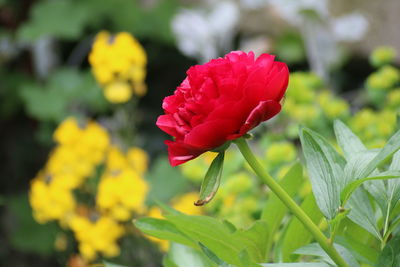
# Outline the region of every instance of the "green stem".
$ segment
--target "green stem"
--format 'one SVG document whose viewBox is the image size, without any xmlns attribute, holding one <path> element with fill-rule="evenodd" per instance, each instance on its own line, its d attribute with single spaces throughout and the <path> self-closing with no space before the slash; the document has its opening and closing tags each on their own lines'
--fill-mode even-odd
<svg viewBox="0 0 400 267">
<path fill-rule="evenodd" d="M 245 139 L 239 138 L 234 141 L 247 162 L 258 176 L 280 199 L 287 207 L 302 223 L 324 250 L 339 267 L 348 267 L 348 265 L 330 242 L 329 240 L 314 223 L 309 217 L 297 204 L 277 182 L 267 173 L 251 151 Z"/>
</svg>

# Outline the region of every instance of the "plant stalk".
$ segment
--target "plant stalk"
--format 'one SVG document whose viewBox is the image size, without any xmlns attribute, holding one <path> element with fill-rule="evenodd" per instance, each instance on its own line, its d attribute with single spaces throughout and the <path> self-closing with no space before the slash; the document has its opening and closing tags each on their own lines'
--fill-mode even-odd
<svg viewBox="0 0 400 267">
<path fill-rule="evenodd" d="M 245 139 L 239 138 L 234 141 L 238 147 L 243 156 L 247 162 L 260 179 L 274 192 L 287 207 L 300 221 L 311 234 L 329 256 L 337 265 L 339 267 L 348 267 L 348 265 L 340 255 L 328 239 L 308 216 L 287 193 L 265 170 L 256 158 L 249 147 Z"/>
</svg>

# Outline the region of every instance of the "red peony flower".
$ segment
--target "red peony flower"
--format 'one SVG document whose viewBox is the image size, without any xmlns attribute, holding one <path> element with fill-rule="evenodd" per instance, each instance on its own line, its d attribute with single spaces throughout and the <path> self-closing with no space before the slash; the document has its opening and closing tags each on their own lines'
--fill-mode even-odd
<svg viewBox="0 0 400 267">
<path fill-rule="evenodd" d="M 175 91 L 173 95 L 166 97 L 163 102 L 164 115 L 159 116 L 156 124 L 163 131 L 175 137 L 174 141 L 166 140 L 165 142 L 168 147 L 169 160 L 173 167 L 195 158 L 205 152 L 216 148 L 222 145 L 227 141 L 240 137 L 262 122 L 271 118 L 281 111 L 280 101 L 287 89 L 289 73 L 286 63 L 274 61 L 274 56 L 264 53 L 255 60 L 253 52 L 246 53 L 239 51 L 235 51 L 228 54 L 223 58 L 214 59 L 203 65 L 196 65 L 187 70 L 187 77 Z"/>
</svg>

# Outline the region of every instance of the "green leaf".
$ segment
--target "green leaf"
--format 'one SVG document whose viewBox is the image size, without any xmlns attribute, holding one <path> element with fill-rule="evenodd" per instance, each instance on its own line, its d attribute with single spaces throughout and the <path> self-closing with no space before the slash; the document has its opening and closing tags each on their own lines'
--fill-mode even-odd
<svg viewBox="0 0 400 267">
<path fill-rule="evenodd" d="M 267 222 L 261 220 L 257 220 L 248 230 L 240 230 L 235 232 L 234 234 L 245 246 L 247 251 L 251 258 L 256 262 L 261 262 L 266 260 L 266 240 L 268 240 L 269 234 L 268 226 Z"/>
<path fill-rule="evenodd" d="M 60 69 L 53 73 L 45 85 L 32 83 L 23 85 L 19 93 L 25 105 L 26 110 L 29 115 L 41 121 L 48 121 L 59 122 L 69 115 L 79 116 L 78 110 L 88 110 L 92 112 L 103 112 L 107 110 L 108 104 L 104 98 L 101 89 L 98 87 L 91 74 L 87 72 L 79 72 L 78 70 L 70 68 Z"/>
<path fill-rule="evenodd" d="M 336 266 L 335 264 L 325 251 L 316 243 L 312 243 L 312 244 L 307 245 L 295 251 L 296 254 L 307 255 L 317 256 L 320 257 L 328 263 L 334 266 Z M 351 267 L 359 267 L 359 265 L 352 254 L 344 247 L 338 244 L 334 244 L 334 246 L 338 252 L 342 257 L 349 265 Z"/>
<path fill-rule="evenodd" d="M 171 168 L 169 163 L 167 157 L 158 157 L 153 164 L 153 166 L 150 171 L 147 173 L 146 177 L 150 184 L 150 191 L 147 197 L 147 204 L 149 205 L 153 204 L 157 201 L 161 202 L 168 203 L 170 199 L 188 190 L 189 185 L 187 179 L 184 178 L 178 168 Z M 168 177 L 168 179 L 165 178 Z"/>
<path fill-rule="evenodd" d="M 359 138 L 340 120 L 335 120 L 334 123 L 334 129 L 337 141 L 342 150 L 344 154 L 346 159 L 351 159 L 354 154 L 354 153 L 358 153 L 363 152 L 368 149 L 363 145 L 363 144 Z"/>
<path fill-rule="evenodd" d="M 271 264 L 267 263 L 265 264 L 261 264 L 261 266 L 266 267 L 329 267 L 331 266 L 325 263 L 273 263 Z"/>
<path fill-rule="evenodd" d="M 185 246 L 180 244 L 172 243 L 171 244 L 169 251 L 164 261 L 169 261 L 169 264 L 173 263 L 174 264 L 169 266 L 184 267 L 190 266 L 193 267 L 216 267 L 217 265 L 212 262 L 203 254 L 199 251 L 190 247 Z"/>
<path fill-rule="evenodd" d="M 54 243 L 59 229 L 56 223 L 50 223 L 43 225 L 36 222 L 32 216 L 32 211 L 29 203 L 27 194 L 20 194 L 5 199 L 7 214 L 3 217 L 5 221 L 3 225 L 11 243 L 11 246 L 15 249 L 23 252 L 39 254 L 45 256 L 49 256 L 54 254 Z"/>
<path fill-rule="evenodd" d="M 238 256 L 244 246 L 237 237 L 233 235 L 228 227 L 217 219 L 205 216 L 191 216 L 183 214 L 169 214 L 165 217 L 181 231 L 194 240 L 203 244 L 217 255 L 217 256 L 230 264 L 238 265 L 240 262 Z"/>
<path fill-rule="evenodd" d="M 367 181 L 376 180 L 384 180 L 391 179 L 400 178 L 400 171 L 385 171 L 387 172 L 383 172 L 376 176 L 368 177 L 359 179 L 354 181 L 350 183 L 342 190 L 341 195 L 341 201 L 342 203 L 346 203 L 346 202 L 354 191 L 363 183 Z"/>
<path fill-rule="evenodd" d="M 374 236 L 380 240 L 382 239 L 380 232 L 379 232 L 374 212 L 371 205 L 367 194 L 364 189 L 360 187 L 356 190 L 354 192 L 347 203 L 346 209 L 351 209 L 347 217 L 357 224 L 369 232 Z"/>
<path fill-rule="evenodd" d="M 387 181 L 387 184 L 388 208 L 387 212 L 390 216 L 390 214 L 400 199 L 400 179 L 392 179 Z M 393 156 L 391 164 L 389 168 L 389 170 L 396 171 L 400 171 L 400 151 L 397 151 Z"/>
<path fill-rule="evenodd" d="M 370 247 L 368 244 L 359 242 L 358 240 L 355 240 L 351 237 L 345 234 L 343 235 L 345 236 L 337 236 L 335 239 L 336 243 L 337 243 L 345 247 L 352 252 L 355 258 L 360 261 L 370 265 L 373 265 L 376 260 L 378 256 L 378 251 Z"/>
<path fill-rule="evenodd" d="M 103 261 L 103 266 L 106 267 L 128 267 L 124 265 L 120 265 L 118 264 L 112 263 L 105 261 Z"/>
<path fill-rule="evenodd" d="M 219 266 L 222 267 L 227 267 L 232 266 L 230 265 L 221 259 L 216 255 L 209 249 L 201 243 L 199 243 L 200 247 L 205 255 L 215 263 Z"/>
<path fill-rule="evenodd" d="M 37 40 L 44 36 L 51 36 L 66 39 L 77 39 L 82 33 L 86 24 L 89 20 L 91 15 L 91 11 L 88 6 L 84 5 L 81 1 L 58 0 L 56 1 L 42 1 L 35 4 L 31 10 L 30 15 L 30 19 L 20 27 L 17 33 L 18 38 L 23 41 L 30 42 Z"/>
<path fill-rule="evenodd" d="M 343 189 L 350 183 L 356 180 L 364 177 L 361 176 L 364 170 L 371 160 L 379 153 L 373 150 L 365 150 L 364 152 L 356 153 L 356 152 L 352 154 L 352 157 L 348 159 L 346 166 L 345 164 L 344 173 L 344 179 L 343 177 L 344 182 L 344 186 L 342 189 L 341 195 L 343 193 Z"/>
<path fill-rule="evenodd" d="M 394 236 L 386 245 L 379 257 L 376 264 L 375 263 L 375 267 L 400 267 L 400 247 L 399 245 L 400 241 L 400 237 L 398 236 Z"/>
<path fill-rule="evenodd" d="M 179 231 L 183 232 L 186 236 L 190 236 L 194 240 L 199 243 L 201 243 L 214 253 L 217 257 L 230 264 L 239 265 L 241 263 L 239 255 L 242 250 L 247 250 L 252 261 L 256 262 L 265 256 L 262 246 L 259 247 L 267 235 L 267 229 L 262 229 L 266 226 L 265 222 L 256 222 L 254 226 L 247 230 L 238 230 L 232 233 L 232 228 L 228 226 L 224 223 L 214 218 L 206 216 L 191 216 L 180 213 L 181 214 L 167 214 L 165 215 L 169 222 L 173 223 Z"/>
<path fill-rule="evenodd" d="M 196 243 L 189 237 L 177 229 L 174 224 L 166 220 L 147 217 L 136 220 L 134 223 L 136 227 L 144 233 L 161 239 L 164 239 L 179 243 L 193 247 L 197 247 Z"/>
<path fill-rule="evenodd" d="M 400 130 L 399 130 L 392 136 L 386 144 L 379 152 L 372 161 L 368 164 L 364 170 L 360 175 L 360 177 L 367 177 L 382 163 L 386 161 L 396 152 L 400 149 Z"/>
<path fill-rule="evenodd" d="M 274 235 L 277 231 L 282 223 L 282 221 L 288 210 L 287 208 L 278 197 L 276 194 L 270 194 L 262 212 L 261 219 L 267 221 L 269 230 L 269 237 L 266 243 L 266 247 L 265 254 L 269 252 L 272 245 Z M 297 194 L 299 189 L 304 182 L 303 169 L 300 163 L 298 162 L 294 164 L 284 177 L 279 181 L 279 185 L 292 197 L 293 197 Z"/>
<path fill-rule="evenodd" d="M 199 200 L 194 205 L 201 206 L 211 201 L 212 199 L 215 195 L 218 189 L 220 184 L 223 166 L 224 158 L 224 152 L 220 152 L 216 158 L 214 159 L 209 168 L 202 183 L 200 191 Z"/>
<path fill-rule="evenodd" d="M 293 217 L 289 223 L 288 227 L 286 231 L 281 250 L 282 252 L 282 257 L 283 261 L 294 261 L 297 257 L 291 255 L 295 250 L 309 243 L 313 238 L 310 233 L 296 217 Z M 301 207 L 314 223 L 318 225 L 321 220 L 323 216 L 319 210 L 314 198 L 313 194 L 309 194 L 304 200 L 301 205 Z"/>
<path fill-rule="evenodd" d="M 302 145 L 304 155 L 306 159 L 307 166 L 317 204 L 324 215 L 329 219 L 333 219 L 336 215 L 338 208 L 340 205 L 340 190 L 343 185 L 343 172 L 345 161 L 322 136 L 306 128 L 302 128 L 300 131 L 300 138 Z"/>
</svg>

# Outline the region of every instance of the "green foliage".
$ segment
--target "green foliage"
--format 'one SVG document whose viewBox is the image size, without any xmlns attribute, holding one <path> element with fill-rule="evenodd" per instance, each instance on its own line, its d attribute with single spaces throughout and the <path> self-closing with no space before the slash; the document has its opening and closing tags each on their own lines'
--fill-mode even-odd
<svg viewBox="0 0 400 267">
<path fill-rule="evenodd" d="M 153 167 L 147 174 L 147 179 L 150 184 L 150 191 L 147 198 L 148 205 L 154 204 L 155 200 L 166 203 L 172 198 L 183 192 L 188 189 L 188 184 L 187 180 L 183 178 L 181 173 L 175 168 L 171 168 L 166 157 L 159 157 L 154 163 Z"/>
<path fill-rule="evenodd" d="M 30 21 L 19 28 L 18 33 L 19 39 L 23 41 L 35 41 L 42 37 L 51 36 L 66 39 L 77 39 L 82 33 L 91 16 L 91 11 L 90 6 L 84 5 L 84 1 L 61 0 L 57 1 L 48 1 L 39 2 L 33 6 L 30 16 Z"/>
<path fill-rule="evenodd" d="M 176 243 L 172 243 L 168 254 L 164 257 L 163 262 L 164 267 L 184 267 L 188 266 L 199 267 L 215 267 L 218 265 L 213 262 L 206 256 L 198 250 Z"/>
<path fill-rule="evenodd" d="M 79 72 L 78 70 L 70 68 L 65 68 L 57 71 L 51 76 L 48 82 L 43 86 L 39 84 L 31 83 L 26 84 L 21 88 L 20 95 L 25 105 L 26 110 L 29 115 L 39 120 L 44 121 L 60 122 L 68 116 L 75 115 L 79 117 L 82 113 L 91 112 L 104 112 L 108 109 L 108 104 L 104 98 L 100 89 L 89 72 Z"/>
<path fill-rule="evenodd" d="M 317 203 L 322 212 L 328 219 L 332 219 L 336 216 L 340 202 L 339 196 L 342 182 L 340 179 L 343 175 L 344 160 L 322 136 L 306 128 L 302 128 L 300 131 L 300 138 L 302 143 L 303 151 L 306 159 L 308 170 L 313 188 L 313 190 Z"/>
<path fill-rule="evenodd" d="M 400 237 L 398 236 L 394 236 L 387 244 L 381 253 L 375 265 L 375 267 L 399 267 L 400 265 L 400 247 L 399 245 L 400 241 Z"/>
<path fill-rule="evenodd" d="M 86 0 L 82 1 L 74 0 L 70 0 L 50 1 L 48 0 L 39 2 L 32 8 L 29 20 L 18 29 L 18 36 L 20 40 L 28 42 L 34 41 L 46 36 L 56 37 L 62 39 L 71 40 L 78 39 L 88 27 L 104 28 L 113 31 L 127 31 L 132 32 L 137 38 L 153 38 L 165 42 L 170 42 L 173 40 L 170 28 L 170 21 L 178 6 L 176 1 L 165 0 L 159 1 L 154 5 L 150 7 L 146 7 L 137 0 Z M 104 21 L 109 21 L 109 24 L 105 24 Z"/>
<path fill-rule="evenodd" d="M 299 249 L 294 253 L 296 253 L 304 255 L 311 255 L 320 257 L 325 261 L 330 264 L 334 266 L 335 264 L 329 257 L 323 249 L 316 243 L 312 243 L 312 244 L 307 245 Z M 357 262 L 352 254 L 344 247 L 340 245 L 336 244 L 334 244 L 335 247 L 339 253 L 345 260 L 349 265 L 351 267 L 358 267 L 360 266 Z"/>
<path fill-rule="evenodd" d="M 253 262 L 262 262 L 265 257 L 265 245 L 263 245 L 269 234 L 267 224 L 262 221 L 258 221 L 250 228 L 246 230 L 237 230 L 231 227 L 231 225 L 220 221 L 211 217 L 203 216 L 191 216 L 176 212 L 165 214 L 168 222 L 161 222 L 162 220 L 139 219 L 135 224 L 138 228 L 147 233 L 155 236 L 165 238 L 172 241 L 181 243 L 185 243 L 195 248 L 199 248 L 196 244 L 201 243 L 211 251 L 219 258 L 228 263 L 243 267 L 242 261 L 246 260 L 247 256 L 240 257 L 242 251 L 247 251 L 249 259 Z M 184 237 L 189 237 L 197 243 L 188 244 L 186 241 L 178 240 L 175 234 L 179 234 Z M 175 226 L 172 231 L 171 225 Z M 167 227 L 168 231 L 164 231 Z"/>
<path fill-rule="evenodd" d="M 32 218 L 32 211 L 29 204 L 27 194 L 21 194 L 23 195 L 18 195 L 5 199 L 5 202 L 9 210 L 8 218 L 13 220 L 11 229 L 8 229 L 12 246 L 16 249 L 29 253 L 36 253 L 41 255 L 48 256 L 54 253 L 54 246 L 57 232 L 59 230 L 56 224 L 40 225 Z"/>
<path fill-rule="evenodd" d="M 291 255 L 295 250 L 307 244 L 312 240 L 312 236 L 309 232 L 304 226 L 297 218 L 293 217 L 290 221 L 286 230 L 281 249 L 282 257 L 283 261 L 293 261 L 298 257 Z M 311 193 L 304 200 L 300 206 L 317 226 L 323 217 L 323 216 L 319 210 L 314 197 Z"/>
</svg>

